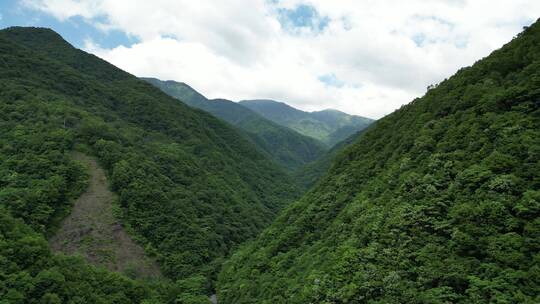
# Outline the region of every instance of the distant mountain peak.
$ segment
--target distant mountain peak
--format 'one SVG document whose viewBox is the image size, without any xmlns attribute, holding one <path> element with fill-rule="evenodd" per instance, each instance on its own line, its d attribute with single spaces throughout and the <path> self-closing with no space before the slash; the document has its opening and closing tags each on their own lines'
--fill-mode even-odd
<svg viewBox="0 0 540 304">
<path fill-rule="evenodd" d="M 27 27 L 17 26 L 13 26 L 4 29 L 1 31 L 8 32 L 11 34 L 15 33 L 28 34 L 43 34 L 50 35 L 57 38 L 64 40 L 58 33 L 51 29 L 46 27 Z"/>
<path fill-rule="evenodd" d="M 266 99 L 259 99 L 255 100 L 244 100 L 239 103 L 253 110 L 266 118 L 271 120 L 279 124 L 293 129 L 304 135 L 320 140 L 330 147 L 367 127 L 374 120 L 367 118 L 348 114 L 335 109 L 327 109 L 319 111 L 308 112 L 297 109 L 285 103 L 278 101 Z"/>
<path fill-rule="evenodd" d="M 336 109 L 330 108 L 326 109 L 325 109 L 317 111 L 311 111 L 314 112 L 336 112 L 346 114 L 348 114 L 344 112 Z"/>
<path fill-rule="evenodd" d="M 325 150 L 324 145 L 315 139 L 301 134 L 289 128 L 280 125 L 266 118 L 241 104 L 225 99 L 219 98 L 210 100 L 185 83 L 173 81 L 163 81 L 153 78 L 142 78 L 165 92 L 191 106 L 205 111 L 241 129 L 253 142 L 258 147 L 277 163 L 289 170 L 295 170 L 309 162 L 313 161 L 323 154 Z M 285 104 L 279 104 L 279 107 L 288 106 Z"/>
<path fill-rule="evenodd" d="M 125 274 L 93 268 L 81 259 L 52 255 L 46 237 L 71 209 L 73 200 L 84 190 L 87 183 L 87 169 L 72 158 L 73 149 L 80 149 L 98 159 L 111 181 L 111 189 L 118 194 L 115 200 L 122 217 L 114 219 L 114 232 L 121 232 L 118 227 L 127 225 L 148 252 L 158 259 L 163 274 L 173 282 L 189 282 L 189 286 L 199 286 L 202 299 L 221 261 L 242 242 L 255 236 L 275 217 L 280 209 L 301 193 L 293 180 L 236 128 L 202 111 L 191 108 L 163 93 L 151 85 L 93 55 L 74 48 L 49 29 L 35 28 L 12 28 L 0 31 L 0 111 L 2 127 L 0 142 L 13 144 L 12 148 L 0 149 L 0 175 L 10 174 L 10 181 L 2 180 L 0 195 L 0 257 L 2 278 L 24 278 L 25 283 L 1 288 L 0 296 L 4 301 L 47 302 L 61 303 L 72 300 L 93 303 L 106 303 L 117 300 L 127 303 L 153 302 L 158 299 L 178 299 L 192 293 L 191 289 L 165 280 L 151 286 L 143 280 L 132 280 L 127 277 L 139 277 L 140 265 L 128 265 Z M 116 263 L 115 256 L 108 243 L 118 242 L 116 234 L 106 241 L 90 262 Z M 28 290 L 27 286 L 37 286 L 54 275 L 54 289 L 46 288 Z M 84 241 L 95 240 L 96 229 L 84 229 Z"/>
<path fill-rule="evenodd" d="M 32 41 L 44 44 L 53 44 L 58 45 L 60 44 L 64 46 L 72 47 L 62 36 L 53 30 L 49 28 L 43 27 L 27 27 L 13 26 L 2 30 L 2 32 L 6 33 L 23 41 L 27 42 Z"/>
</svg>

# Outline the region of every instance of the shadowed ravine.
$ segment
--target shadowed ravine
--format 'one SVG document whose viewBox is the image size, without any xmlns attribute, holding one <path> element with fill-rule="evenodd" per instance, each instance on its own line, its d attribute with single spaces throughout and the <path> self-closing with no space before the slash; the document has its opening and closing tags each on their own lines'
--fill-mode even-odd
<svg viewBox="0 0 540 304">
<path fill-rule="evenodd" d="M 88 188 L 75 202 L 71 214 L 64 219 L 59 230 L 49 241 L 51 248 L 55 251 L 69 255 L 76 254 L 80 255 L 93 264 L 103 266 L 112 271 L 122 272 L 134 277 L 147 277 L 154 278 L 161 277 L 159 269 L 155 262 L 145 256 L 143 249 L 133 241 L 113 215 L 113 202 L 116 196 L 109 190 L 107 178 L 103 169 L 97 164 L 96 160 L 81 153 L 74 153 L 74 159 L 80 162 L 87 167 L 89 176 Z"/>
</svg>

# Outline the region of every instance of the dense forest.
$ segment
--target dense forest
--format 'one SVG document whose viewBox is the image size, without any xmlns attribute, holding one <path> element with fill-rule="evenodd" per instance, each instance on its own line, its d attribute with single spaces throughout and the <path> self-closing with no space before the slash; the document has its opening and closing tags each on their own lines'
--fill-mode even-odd
<svg viewBox="0 0 540 304">
<path fill-rule="evenodd" d="M 292 129 L 302 134 L 316 139 L 322 142 L 329 148 L 347 139 L 347 138 L 369 126 L 374 121 L 368 118 L 347 114 L 337 110 L 330 109 L 312 112 L 305 112 L 292 107 L 284 103 L 271 100 L 245 100 L 238 103 L 256 112 L 266 118 L 278 124 Z"/>
<path fill-rule="evenodd" d="M 293 173 L 293 177 L 307 189 L 309 189 L 314 186 L 317 182 L 321 180 L 324 175 L 327 174 L 332 165 L 334 158 L 343 150 L 347 147 L 355 142 L 360 136 L 364 132 L 369 128 L 365 128 L 350 136 L 344 140 L 336 144 L 329 150 L 323 155 L 316 160 L 309 163 L 303 166 L 294 172 Z"/>
<path fill-rule="evenodd" d="M 303 166 L 316 160 L 324 154 L 326 148 L 324 144 L 313 138 L 299 134 L 293 130 L 279 125 L 265 118 L 251 110 L 237 103 L 223 99 L 209 100 L 201 94 L 186 84 L 173 81 L 163 81 L 153 78 L 142 78 L 159 88 L 169 95 L 178 99 L 193 107 L 201 109 L 210 113 L 239 128 L 262 152 L 266 154 L 277 163 L 284 167 L 289 172 L 295 171 Z"/>
<path fill-rule="evenodd" d="M 245 107 L 226 100 L 209 100 L 185 84 L 140 79 L 70 45 L 50 29 L 16 27 L 0 30 L 0 255 L 0 303 L 153 303 L 209 304 L 209 294 L 217 292 L 219 304 L 270 303 L 540 303 L 540 20 L 499 50 L 429 89 L 425 95 L 374 123 L 335 111 L 303 112 L 273 101 L 245 101 Z M 91 183 L 91 173 L 75 155 L 98 161 L 114 194 L 113 215 L 148 258 L 158 263 L 160 276 L 144 279 L 131 272 L 111 272 L 80 257 L 53 253 L 48 242 L 60 230 L 74 203 Z M 335 147 L 325 153 L 317 141 L 283 127 L 296 128 Z M 171 85 L 166 93 L 153 86 Z"/>
<path fill-rule="evenodd" d="M 337 155 L 327 176 L 301 199 L 286 209 L 273 224 L 254 241 L 242 247 L 224 266 L 218 285 L 220 303 L 540 303 L 540 22 L 536 22 L 503 48 L 428 90 L 426 94 L 377 122 L 348 147 Z"/>
<path fill-rule="evenodd" d="M 93 56 L 72 47 L 57 34 L 48 29 L 15 27 L 0 31 L 0 178 L 0 303 L 136 303 L 146 299 L 152 303 L 205 303 L 211 287 L 210 282 L 225 256 L 239 244 L 252 237 L 271 222 L 279 210 L 300 194 L 294 181 L 233 128 L 203 111 L 193 109 L 168 96 L 153 86 Z M 72 201 L 85 189 L 87 174 L 82 166 L 69 156 L 75 150 L 94 156 L 106 170 L 118 199 L 117 205 L 122 222 L 148 254 L 157 260 L 167 280 L 155 282 L 141 282 L 88 265 L 82 259 L 51 254 L 46 240 L 57 228 L 61 219 L 69 213 Z"/>
</svg>

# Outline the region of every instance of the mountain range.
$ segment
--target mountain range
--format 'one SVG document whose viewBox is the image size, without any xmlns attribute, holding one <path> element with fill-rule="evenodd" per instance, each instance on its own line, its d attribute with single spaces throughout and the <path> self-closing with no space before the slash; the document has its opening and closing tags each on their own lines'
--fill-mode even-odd
<svg viewBox="0 0 540 304">
<path fill-rule="evenodd" d="M 357 132 L 362 130 L 371 124 L 373 120 L 368 118 L 347 114 L 333 109 L 311 112 L 307 112 L 296 109 L 284 103 L 271 100 L 247 100 L 238 102 L 242 105 L 258 113 L 268 119 L 281 125 L 286 126 L 302 134 L 319 140 L 324 143 L 330 148 Z"/>
<path fill-rule="evenodd" d="M 135 303 L 152 298 L 167 302 L 179 301 L 180 294 L 190 297 L 210 292 L 211 279 L 219 269 L 222 259 L 241 243 L 254 236 L 270 223 L 280 210 L 301 194 L 297 183 L 235 128 L 205 112 L 187 106 L 147 83 L 94 56 L 74 48 L 54 32 L 48 29 L 14 27 L 0 31 L 0 98 L 2 131 L 0 135 L 0 171 L 1 177 L 0 204 L 2 220 L 0 224 L 0 297 L 10 303 L 30 299 L 40 299 L 44 302 L 96 302 Z M 111 181 L 110 187 L 117 195 L 116 217 L 147 254 L 156 260 L 163 274 L 172 281 L 164 281 L 151 287 L 145 283 L 96 269 L 76 259 L 53 255 L 47 245 L 45 238 L 55 234 L 59 223 L 72 208 L 70 202 L 84 191 L 87 178 L 85 167 L 71 157 L 73 150 L 95 157 Z M 114 258 L 105 252 L 100 255 L 114 262 Z M 96 228 L 76 233 L 83 235 Z"/>
<path fill-rule="evenodd" d="M 277 303 L 540 303 L 540 21 L 536 22 L 500 49 L 427 90 L 425 94 L 376 122 L 336 111 L 304 112 L 279 102 L 266 100 L 245 101 L 209 100 L 185 84 L 153 79 L 140 79 L 95 56 L 74 48 L 54 31 L 42 28 L 13 27 L 0 31 L 0 261 L 0 303 L 160 303 L 207 304 L 218 300 L 220 304 Z M 129 244 L 131 266 L 110 245 Z M 157 275 L 147 278 L 137 271 L 144 266 Z M 65 245 L 80 251 L 74 255 L 56 249 Z M 111 235 L 96 240 L 105 230 Z"/>
<path fill-rule="evenodd" d="M 286 127 L 284 127 L 265 118 L 251 110 L 237 103 L 223 99 L 209 100 L 201 94 L 186 84 L 173 81 L 163 81 L 153 78 L 142 78 L 146 81 L 159 88 L 169 95 L 182 101 L 188 105 L 205 111 L 237 127 L 262 151 L 279 164 L 290 171 L 294 171 L 298 169 L 302 166 L 317 159 L 325 153 L 326 147 L 321 143 L 315 139 L 300 134 Z"/>
</svg>

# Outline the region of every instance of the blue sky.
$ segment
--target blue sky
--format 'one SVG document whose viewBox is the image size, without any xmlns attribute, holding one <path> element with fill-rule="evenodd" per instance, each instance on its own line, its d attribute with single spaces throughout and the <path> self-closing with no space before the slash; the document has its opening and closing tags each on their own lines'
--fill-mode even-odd
<svg viewBox="0 0 540 304">
<path fill-rule="evenodd" d="M 540 0 L 406 0 L 343 0 L 337 1 L 317 0 L 103 0 L 0 0 L 0 28 L 16 25 L 50 27 L 75 46 L 100 57 L 137 76 L 176 80 L 186 82 L 209 98 L 226 98 L 232 100 L 255 99 L 275 99 L 307 111 L 331 108 L 354 114 L 375 118 L 380 118 L 426 92 L 426 87 L 449 77 L 462 67 L 470 65 L 506 43 L 540 16 Z"/>
<path fill-rule="evenodd" d="M 297 6 L 292 8 L 280 8 L 277 10 L 278 16 L 278 20 L 283 27 L 290 31 L 295 32 L 295 30 L 304 28 L 308 28 L 316 33 L 323 31 L 328 25 L 330 20 L 327 16 L 320 16 L 319 12 L 312 6 L 304 4 L 301 4 Z"/>
<path fill-rule="evenodd" d="M 130 46 L 139 40 L 132 35 L 130 36 L 119 30 L 104 31 L 96 28 L 93 24 L 97 22 L 106 22 L 102 17 L 98 17 L 87 20 L 80 16 L 74 16 L 64 20 L 59 20 L 49 14 L 39 10 L 32 9 L 27 6 L 21 0 L 2 0 L 0 3 L 0 28 L 15 26 L 31 26 L 51 28 L 57 32 L 73 45 L 82 49 L 85 45 L 85 41 L 89 39 L 93 42 L 104 48 L 114 48 L 121 45 Z M 278 20 L 282 26 L 292 32 L 294 32 L 299 29 L 305 28 L 319 32 L 328 26 L 329 21 L 328 17 L 320 16 L 313 6 L 303 4 L 292 8 L 282 8 L 278 9 Z"/>
<path fill-rule="evenodd" d="M 41 11 L 28 8 L 19 0 L 2 0 L 0 3 L 0 28 L 4 28 L 12 26 L 31 26 L 52 28 L 66 39 L 70 43 L 79 48 L 84 48 L 85 40 L 90 39 L 104 48 L 113 48 L 122 45 L 129 46 L 138 41 L 135 37 L 126 35 L 125 33 L 119 30 L 103 31 L 98 29 L 90 23 L 85 21 L 81 16 L 74 16 L 63 21 L 57 19 L 51 15 Z M 91 22 L 100 21 L 97 18 Z"/>
</svg>

